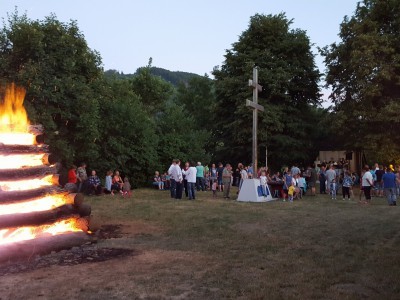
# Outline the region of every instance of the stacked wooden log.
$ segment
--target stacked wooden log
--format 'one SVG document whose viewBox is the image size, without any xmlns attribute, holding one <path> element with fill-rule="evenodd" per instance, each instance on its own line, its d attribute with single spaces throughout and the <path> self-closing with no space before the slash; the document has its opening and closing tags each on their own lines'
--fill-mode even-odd
<svg viewBox="0 0 400 300">
<path fill-rule="evenodd" d="M 0 181 L 6 182 L 37 179 L 41 179 L 47 176 L 51 176 L 53 185 L 43 186 L 38 188 L 26 190 L 12 191 L 0 190 L 0 206 L 13 203 L 21 203 L 34 200 L 38 200 L 49 195 L 55 195 L 65 197 L 67 204 L 45 211 L 34 211 L 26 213 L 18 213 L 6 215 L 0 215 L 0 229 L 12 229 L 24 226 L 37 226 L 51 224 L 58 221 L 73 217 L 79 220 L 77 222 L 83 231 L 88 231 L 89 219 L 91 213 L 91 209 L 90 205 L 84 203 L 84 198 L 83 194 L 71 193 L 62 189 L 59 185 L 57 172 L 59 167 L 56 161 L 56 157 L 50 154 L 48 146 L 43 143 L 43 128 L 40 126 L 30 126 L 29 130 L 36 136 L 37 145 L 8 145 L 0 144 L 0 155 L 31 154 L 43 154 L 43 165 L 31 167 L 24 167 L 16 169 L 0 169 Z"/>
</svg>

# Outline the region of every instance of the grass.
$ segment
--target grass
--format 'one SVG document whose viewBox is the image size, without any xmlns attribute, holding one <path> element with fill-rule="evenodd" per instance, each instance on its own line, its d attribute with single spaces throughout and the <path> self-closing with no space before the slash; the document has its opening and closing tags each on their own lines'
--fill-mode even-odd
<svg viewBox="0 0 400 300">
<path fill-rule="evenodd" d="M 138 227 L 134 235 L 127 233 L 125 246 L 140 249 L 141 253 L 179 253 L 178 257 L 166 258 L 162 265 L 149 266 L 148 271 L 141 275 L 152 279 L 150 283 L 138 275 L 136 279 L 145 297 L 168 297 L 208 299 L 234 298 L 253 299 L 284 299 L 293 298 L 316 299 L 357 299 L 366 297 L 391 299 L 400 298 L 398 256 L 400 237 L 398 224 L 399 212 L 397 207 L 389 207 L 383 198 L 374 198 L 370 206 L 359 205 L 357 201 L 330 200 L 326 195 L 306 196 L 302 200 L 292 203 L 278 201 L 269 203 L 242 203 L 212 198 L 210 192 L 199 192 L 196 201 L 173 201 L 166 192 L 149 189 L 135 190 L 131 199 L 107 196 L 89 198 L 96 222 L 103 224 L 122 224 L 133 228 Z"/>
</svg>

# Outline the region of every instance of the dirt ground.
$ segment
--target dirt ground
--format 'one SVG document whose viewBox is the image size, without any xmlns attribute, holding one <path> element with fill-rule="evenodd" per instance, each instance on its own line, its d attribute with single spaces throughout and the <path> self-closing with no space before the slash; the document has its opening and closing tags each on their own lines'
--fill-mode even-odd
<svg viewBox="0 0 400 300">
<path fill-rule="evenodd" d="M 16 274 L 10 274 L 0 277 L 0 299 L 140 299 L 147 298 L 160 299 L 166 297 L 172 299 L 186 299 L 190 296 L 197 277 L 204 273 L 204 267 L 209 261 L 203 255 L 193 252 L 171 251 L 160 249 L 149 249 L 140 245 L 136 240 L 141 240 L 155 237 L 162 238 L 159 228 L 139 222 L 121 224 L 122 234 L 118 238 L 99 239 L 95 245 L 99 248 L 132 249 L 132 253 L 123 257 L 115 257 L 103 262 L 79 264 L 71 266 L 63 266 L 55 265 L 26 272 L 22 271 Z M 183 275 L 188 279 L 184 283 L 180 280 Z"/>
</svg>

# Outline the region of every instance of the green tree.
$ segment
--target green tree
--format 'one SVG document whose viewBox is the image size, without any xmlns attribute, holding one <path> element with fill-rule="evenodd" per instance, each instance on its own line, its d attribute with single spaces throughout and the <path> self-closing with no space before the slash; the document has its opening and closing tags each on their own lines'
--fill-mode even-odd
<svg viewBox="0 0 400 300">
<path fill-rule="evenodd" d="M 210 130 L 213 128 L 212 121 L 212 115 L 215 109 L 215 105 L 216 103 L 213 85 L 213 81 L 206 76 L 202 77 L 191 77 L 186 84 L 182 83 L 178 85 L 177 94 L 177 103 L 183 105 L 189 114 L 194 117 L 197 126 L 204 129 Z"/>
<path fill-rule="evenodd" d="M 261 149 L 267 146 L 269 155 L 274 158 L 272 162 L 272 167 L 277 167 L 281 164 L 308 160 L 315 157 L 309 157 L 314 145 L 310 133 L 316 128 L 317 120 L 311 119 L 313 107 L 318 105 L 320 100 L 318 84 L 320 75 L 315 65 L 310 42 L 305 32 L 299 29 L 290 29 L 291 23 L 284 14 L 266 16 L 257 14 L 251 18 L 248 29 L 243 32 L 231 50 L 227 50 L 224 64 L 219 68 L 215 68 L 213 73 L 215 77 L 217 103 L 215 117 L 216 133 L 218 148 L 216 157 L 221 160 L 225 160 L 251 162 L 251 142 L 252 114 L 250 109 L 245 106 L 245 99 L 251 99 L 251 92 L 247 85 L 248 79 L 252 77 L 252 69 L 256 64 L 259 68 L 259 83 L 264 87 L 259 96 L 259 103 L 265 107 L 265 112 L 259 115 L 259 144 Z"/>
<path fill-rule="evenodd" d="M 7 78 L 7 81 L 13 81 L 27 89 L 25 102 L 31 122 L 43 124 L 46 130 L 46 138 L 53 151 L 61 156 L 67 162 L 83 160 L 87 157 L 98 157 L 98 148 L 95 142 L 99 137 L 98 125 L 99 109 L 96 92 L 93 87 L 102 76 L 101 61 L 100 56 L 95 52 L 89 49 L 83 35 L 79 30 L 76 22 L 62 23 L 52 15 L 41 21 L 28 19 L 26 15 L 18 16 L 18 12 L 14 12 L 0 31 L 0 78 Z"/>
<path fill-rule="evenodd" d="M 343 144 L 349 149 L 362 149 L 368 151 L 370 158 L 385 162 L 396 160 L 400 163 L 400 139 L 398 132 L 400 121 L 398 114 L 400 107 L 400 14 L 400 2 L 395 0 L 364 0 L 358 4 L 353 17 L 346 16 L 341 24 L 340 36 L 341 42 L 333 44 L 321 50 L 327 66 L 327 86 L 332 87 L 332 93 L 330 97 L 335 104 L 334 111 L 335 128 L 341 128 L 336 132 L 342 139 Z"/>
<path fill-rule="evenodd" d="M 173 93 L 173 86 L 164 80 L 159 76 L 155 76 L 151 74 L 151 64 L 152 60 L 150 57 L 148 66 L 141 68 L 139 68 L 137 72 L 138 74 L 131 79 L 131 83 L 133 91 L 139 96 L 147 111 L 153 114 L 160 112 L 163 108 L 166 101 L 172 97 Z"/>
<path fill-rule="evenodd" d="M 173 158 L 177 158 L 184 162 L 190 160 L 202 161 L 208 163 L 210 159 L 205 146 L 208 140 L 209 136 L 206 130 L 197 127 L 194 117 L 187 113 L 183 107 L 173 102 L 169 103 L 165 103 L 165 108 L 163 113 L 159 115 L 157 119 L 159 141 L 158 150 L 161 165 L 165 168 L 169 166 Z"/>
<path fill-rule="evenodd" d="M 104 81 L 100 89 L 102 97 L 100 111 L 101 122 L 100 127 L 100 137 L 97 143 L 100 150 L 100 155 L 98 160 L 92 164 L 104 173 L 108 170 L 113 170 L 118 169 L 131 179 L 131 183 L 137 184 L 145 183 L 158 165 L 158 155 L 157 151 L 158 139 L 154 120 L 148 114 L 144 106 L 140 101 L 138 96 L 132 92 L 130 81 L 126 79 L 109 79 Z"/>
</svg>

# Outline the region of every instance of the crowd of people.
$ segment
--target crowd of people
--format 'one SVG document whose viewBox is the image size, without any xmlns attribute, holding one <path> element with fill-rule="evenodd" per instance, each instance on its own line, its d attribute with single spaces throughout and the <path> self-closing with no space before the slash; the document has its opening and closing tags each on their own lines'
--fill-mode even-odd
<svg viewBox="0 0 400 300">
<path fill-rule="evenodd" d="M 153 180 L 153 185 L 162 190 L 170 190 L 172 198 L 178 199 L 182 199 L 183 191 L 189 200 L 196 200 L 196 192 L 209 190 L 213 192 L 213 196 L 216 197 L 218 191 L 223 192 L 224 198 L 230 198 L 230 187 L 232 183 L 232 167 L 229 163 L 224 166 L 220 162 L 217 167 L 214 163 L 210 167 L 201 165 L 201 162 L 186 162 L 182 167 L 180 159 L 174 159 L 167 172 L 160 176 L 160 172 L 156 171 Z"/>
<path fill-rule="evenodd" d="M 319 194 L 327 194 L 335 201 L 340 194 L 343 200 L 354 199 L 354 186 L 360 186 L 359 199 L 361 203 L 368 204 L 372 196 L 381 197 L 387 196 L 388 204 L 392 206 L 396 205 L 396 199 L 400 192 L 400 165 L 396 173 L 392 164 L 387 167 L 377 164 L 371 169 L 365 164 L 361 174 L 349 171 L 349 163 L 344 160 L 339 162 L 324 162 L 319 165 L 310 165 L 305 169 L 301 169 L 296 165 L 282 168 L 282 170 L 271 174 L 267 167 L 262 167 L 256 172 L 264 195 L 271 193 L 273 197 L 278 198 L 291 202 L 297 199 L 301 199 L 306 193 L 312 196 L 316 196 L 316 187 L 319 182 Z M 245 166 L 240 162 L 234 171 L 230 163 L 225 166 L 221 163 L 203 166 L 200 162 L 186 162 L 183 166 L 179 159 L 174 159 L 168 171 L 161 175 L 156 171 L 153 180 L 153 185 L 160 190 L 169 190 L 172 198 L 182 199 L 183 191 L 189 200 L 196 200 L 196 192 L 210 190 L 215 198 L 218 192 L 223 192 L 223 198 L 230 199 L 230 186 L 237 186 L 239 193 L 244 180 L 255 177 L 252 166 Z"/>
<path fill-rule="evenodd" d="M 89 195 L 96 195 L 109 194 L 111 195 L 120 194 L 123 196 L 131 196 L 131 186 L 129 180 L 126 176 L 122 179 L 118 170 L 112 171 L 107 171 L 105 178 L 105 185 L 103 186 L 100 179 L 97 174 L 95 170 L 91 171 L 90 176 L 87 175 L 86 167 L 86 163 L 82 163 L 78 168 L 74 164 L 69 168 L 68 173 L 68 181 L 63 188 L 73 192 L 83 193 Z"/>
<path fill-rule="evenodd" d="M 334 164 L 327 165 L 322 165 L 319 172 L 320 190 L 320 194 L 329 194 L 335 200 L 341 187 L 343 200 L 354 198 L 353 187 L 356 185 L 360 187 L 359 201 L 365 204 L 369 204 L 372 196 L 379 197 L 386 197 L 389 206 L 397 206 L 397 198 L 400 194 L 400 166 L 398 166 L 396 171 L 393 165 L 385 166 L 376 163 L 372 169 L 367 165 L 364 166 L 359 177 L 356 171 L 352 173 L 346 166 L 339 168 Z"/>
<path fill-rule="evenodd" d="M 167 172 L 161 173 L 156 170 L 153 180 L 153 185 L 160 190 L 169 190 L 172 198 L 177 199 L 182 199 L 184 193 L 189 200 L 196 200 L 196 192 L 209 190 L 213 192 L 213 197 L 217 197 L 218 193 L 223 193 L 224 199 L 229 199 L 231 186 L 238 186 L 238 194 L 245 179 L 257 177 L 264 196 L 270 193 L 272 197 L 291 202 L 297 199 L 301 199 L 306 193 L 312 196 L 316 196 L 316 186 L 319 182 L 319 194 L 327 194 L 335 201 L 340 194 L 343 200 L 354 199 L 354 186 L 360 186 L 359 201 L 365 204 L 369 204 L 372 197 L 386 197 L 389 205 L 393 206 L 397 205 L 396 199 L 400 194 L 400 165 L 395 169 L 393 165 L 385 166 L 376 163 L 371 169 L 366 164 L 361 173 L 351 172 L 346 161 L 334 162 L 323 162 L 318 165 L 311 165 L 305 169 L 301 169 L 296 165 L 285 167 L 280 171 L 271 174 L 267 167 L 260 167 L 255 177 L 252 165 L 246 166 L 240 162 L 234 170 L 229 163 L 224 165 L 220 163 L 203 166 L 201 162 L 187 162 L 182 165 L 180 160 L 174 159 Z M 103 185 L 95 170 L 91 170 L 89 177 L 84 162 L 78 167 L 72 165 L 68 172 L 68 183 L 64 186 L 68 190 L 89 195 L 116 194 L 131 196 L 131 186 L 128 177 L 122 178 L 118 170 L 107 172 Z"/>
</svg>

